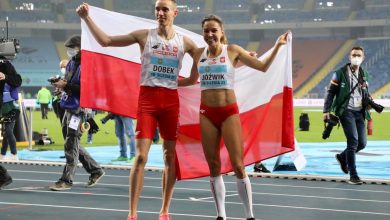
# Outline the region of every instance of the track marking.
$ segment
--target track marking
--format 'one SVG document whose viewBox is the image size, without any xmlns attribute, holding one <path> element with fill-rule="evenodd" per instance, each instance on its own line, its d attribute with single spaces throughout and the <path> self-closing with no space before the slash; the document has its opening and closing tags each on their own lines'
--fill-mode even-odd
<svg viewBox="0 0 390 220">
<path fill-rule="evenodd" d="M 386 203 L 390 203 L 390 201 L 382 200 L 371 200 L 359 199 L 343 198 L 331 197 L 315 196 L 311 196 L 292 194 L 267 193 L 253 192 L 253 194 L 258 195 L 262 195 L 283 196 L 287 197 L 308 198 L 326 199 L 337 200 L 356 201 L 367 202 Z M 194 191 L 203 191 L 208 192 L 211 190 L 207 189 L 187 188 L 178 187 L 175 187 L 175 190 Z M 120 184 L 111 184 L 99 183 L 99 185 L 106 186 L 113 186 L 128 187 L 128 185 Z M 19 179 L 14 179 L 17 180 L 23 181 L 42 182 L 48 182 L 48 180 L 41 180 Z M 193 197 L 191 201 L 197 201 L 206 200 L 213 197 L 197 198 Z M 163 187 L 157 186 L 144 186 L 144 188 L 153 188 L 160 189 Z M 233 196 L 237 195 L 235 191 L 225 191 L 228 193 L 234 193 L 230 195 L 227 196 Z M 84 184 L 81 182 L 76 182 L 73 184 Z M 28 191 L 33 191 L 31 190 L 25 190 Z"/>
<path fill-rule="evenodd" d="M 317 189 L 328 190 L 353 191 L 358 192 L 362 192 L 379 193 L 384 194 L 382 193 L 389 194 L 390 192 L 388 191 L 381 191 L 369 190 L 347 189 L 340 188 L 318 187 L 308 187 L 302 186 L 280 185 L 276 185 L 277 188 L 278 187 L 282 187 L 303 188 Z M 178 187 L 173 188 L 176 190 L 198 191 L 210 192 L 209 188 L 205 189 L 199 188 L 192 188 Z M 13 179 L 18 181 L 39 182 L 52 182 L 52 180 L 20 179 Z M 113 184 L 103 183 L 99 182 L 98 185 L 105 186 L 106 186 L 130 187 L 129 186 L 128 184 Z M 272 195 L 297 196 L 297 195 L 271 193 L 267 195 Z M 163 187 L 159 186 L 150 186 L 144 185 L 144 188 L 155 188 L 160 189 Z M 74 182 L 75 185 L 85 185 L 85 183 L 83 182 Z M 309 196 L 301 195 L 301 197 L 303 197 L 321 198 L 320 196 L 316 197 L 317 196 Z M 227 190 L 226 193 L 230 193 L 234 194 L 238 192 L 236 191 Z M 256 192 L 251 192 L 254 194 L 258 194 L 262 195 L 263 194 L 267 194 L 268 193 Z M 363 200 L 355 199 L 351 199 L 345 198 L 347 200 L 352 200 L 365 201 Z M 266 184 L 265 185 L 270 186 L 276 186 L 274 185 L 270 184 Z M 336 200 L 336 197 L 322 197 L 325 198 L 335 198 Z M 387 201 L 382 201 L 378 200 L 381 202 L 389 202 Z M 252 187 L 252 188 L 256 188 L 253 185 L 252 183 Z M 370 200 L 373 201 L 377 201 L 375 200 Z"/>
<path fill-rule="evenodd" d="M 128 210 L 118 209 L 112 209 L 93 207 L 68 206 L 58 205 L 36 204 L 28 203 L 20 203 L 4 202 L 0 202 L 0 204 L 12 205 L 17 206 L 25 206 L 44 207 L 57 208 L 76 209 L 88 210 L 103 211 L 120 212 L 124 212 L 128 213 Z M 182 213 L 176 213 L 170 212 L 171 217 L 172 216 L 190 216 L 209 219 L 211 218 L 215 218 L 215 216 L 199 215 L 188 214 Z M 150 214 L 154 214 L 158 215 L 159 213 L 160 212 L 143 211 L 139 210 L 136 212 L 141 213 Z M 242 218 L 229 217 L 229 219 L 234 219 L 241 220 Z"/>
</svg>

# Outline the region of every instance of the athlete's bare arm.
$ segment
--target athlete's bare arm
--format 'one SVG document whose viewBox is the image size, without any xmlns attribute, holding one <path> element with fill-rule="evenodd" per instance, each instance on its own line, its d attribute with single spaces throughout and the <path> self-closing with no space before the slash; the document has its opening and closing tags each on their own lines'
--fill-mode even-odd
<svg viewBox="0 0 390 220">
<path fill-rule="evenodd" d="M 187 54 L 188 52 L 193 59 L 194 57 L 195 52 L 198 48 L 197 45 L 189 38 L 185 36 L 183 37 L 184 45 L 184 49 Z"/>
<path fill-rule="evenodd" d="M 192 51 L 193 55 L 193 63 L 190 75 L 188 78 L 184 78 L 179 80 L 178 82 L 178 86 L 188 86 L 197 83 L 199 76 L 198 70 L 197 68 L 197 64 L 202 53 L 204 49 L 205 48 L 197 48 Z"/>
<path fill-rule="evenodd" d="M 246 65 L 252 68 L 259 70 L 263 72 L 266 72 L 272 63 L 279 49 L 282 45 L 286 44 L 287 40 L 287 37 L 288 33 L 287 33 L 280 36 L 279 37 L 269 56 L 262 60 L 258 60 L 256 57 L 252 56 L 245 50 L 241 47 L 237 45 L 230 45 L 228 46 L 229 58 L 235 61 L 240 61 Z"/>
</svg>

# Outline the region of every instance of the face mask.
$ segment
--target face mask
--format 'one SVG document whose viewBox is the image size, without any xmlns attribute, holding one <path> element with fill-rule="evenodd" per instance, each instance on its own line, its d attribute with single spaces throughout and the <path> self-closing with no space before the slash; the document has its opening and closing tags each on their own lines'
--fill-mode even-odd
<svg viewBox="0 0 390 220">
<path fill-rule="evenodd" d="M 360 57 L 354 57 L 352 58 L 351 59 L 351 64 L 356 66 L 360 66 L 361 62 L 362 64 L 363 59 Z"/>
<path fill-rule="evenodd" d="M 74 56 L 78 53 L 78 50 L 77 49 L 69 48 L 67 50 L 67 54 L 69 58 L 70 58 Z"/>
<path fill-rule="evenodd" d="M 61 68 L 60 70 L 62 74 L 65 74 L 66 72 L 66 68 Z"/>
</svg>

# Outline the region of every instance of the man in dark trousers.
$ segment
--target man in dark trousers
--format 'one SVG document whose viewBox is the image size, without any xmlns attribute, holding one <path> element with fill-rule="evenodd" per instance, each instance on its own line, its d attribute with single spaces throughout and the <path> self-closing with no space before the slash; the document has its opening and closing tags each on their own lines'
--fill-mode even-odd
<svg viewBox="0 0 390 220">
<path fill-rule="evenodd" d="M 21 77 L 16 71 L 12 64 L 3 56 L 0 56 L 0 90 L 3 92 L 0 92 L 0 113 L 3 112 L 3 93 L 6 86 L 4 85 L 8 84 L 11 87 L 18 87 L 21 85 L 22 81 Z M 12 179 L 5 168 L 0 164 L 0 189 L 6 186 L 12 182 Z M 5 114 L 0 116 L 2 119 L 8 116 Z"/>
<path fill-rule="evenodd" d="M 65 152 L 66 164 L 64 168 L 63 173 L 59 180 L 49 188 L 54 191 L 61 191 L 71 189 L 78 161 L 82 163 L 84 168 L 90 175 L 89 180 L 86 187 L 91 187 L 95 186 L 104 174 L 103 170 L 95 160 L 91 156 L 84 147 L 80 146 L 80 139 L 82 135 L 81 127 L 86 119 L 85 109 L 80 106 L 80 89 L 81 85 L 80 81 L 81 71 L 81 51 L 81 37 L 77 35 L 71 37 L 65 42 L 65 46 L 67 49 L 67 53 L 70 60 L 66 67 L 66 73 L 64 78 L 52 83 L 52 85 L 64 92 L 61 94 L 60 106 L 65 110 L 65 114 L 62 120 L 62 126 L 66 131 L 66 135 L 64 147 Z"/>
<path fill-rule="evenodd" d="M 362 69 L 361 65 L 364 59 L 364 49 L 361 47 L 353 47 L 350 52 L 349 57 L 350 62 L 334 72 L 330 84 L 325 100 L 323 111 L 323 117 L 325 121 L 330 120 L 330 112 L 333 112 L 339 118 L 347 140 L 347 148 L 339 154 L 335 155 L 336 159 L 340 165 L 342 172 L 350 175 L 349 184 L 359 185 L 364 182 L 359 178 L 356 166 L 356 153 L 364 149 L 367 143 L 367 139 L 365 127 L 365 119 L 370 119 L 368 108 L 365 104 L 364 98 L 367 97 L 368 91 L 367 79 L 368 73 Z"/>
</svg>

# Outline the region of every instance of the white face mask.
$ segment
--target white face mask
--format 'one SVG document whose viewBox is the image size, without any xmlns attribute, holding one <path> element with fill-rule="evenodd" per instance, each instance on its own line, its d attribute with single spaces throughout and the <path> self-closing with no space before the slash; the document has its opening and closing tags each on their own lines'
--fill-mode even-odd
<svg viewBox="0 0 390 220">
<path fill-rule="evenodd" d="M 351 58 L 351 64 L 356 66 L 360 66 L 363 60 L 363 58 L 361 57 L 355 57 Z"/>
<path fill-rule="evenodd" d="M 66 68 L 61 68 L 60 70 L 62 74 L 65 74 L 66 72 Z"/>
<path fill-rule="evenodd" d="M 71 48 L 67 48 L 67 54 L 69 58 L 71 58 L 77 54 L 78 52 L 78 50 L 76 49 Z"/>
</svg>

